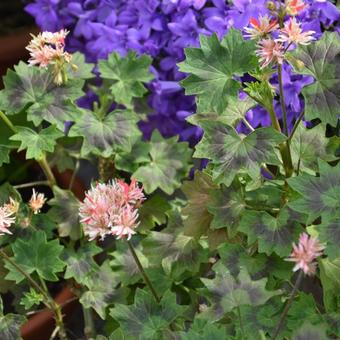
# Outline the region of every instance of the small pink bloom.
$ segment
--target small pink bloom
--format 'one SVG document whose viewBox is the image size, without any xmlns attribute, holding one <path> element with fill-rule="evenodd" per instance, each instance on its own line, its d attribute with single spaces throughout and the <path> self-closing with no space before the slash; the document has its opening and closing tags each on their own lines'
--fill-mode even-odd
<svg viewBox="0 0 340 340">
<path fill-rule="evenodd" d="M 278 43 L 271 39 L 262 39 L 258 44 L 258 48 L 256 52 L 256 55 L 260 57 L 259 62 L 260 60 L 261 68 L 263 68 L 267 66 L 271 63 L 273 62 L 277 63 L 282 64 L 284 56 L 284 52 L 282 44 Z"/>
<path fill-rule="evenodd" d="M 312 36 L 315 32 L 316 31 L 310 31 L 302 32 L 300 25 L 301 24 L 296 21 L 296 18 L 292 18 L 287 22 L 285 23 L 284 28 L 281 29 L 279 37 L 276 41 L 281 43 L 296 44 L 308 45 L 312 41 L 316 39 Z"/>
<path fill-rule="evenodd" d="M 261 38 L 265 36 L 269 33 L 273 31 L 278 28 L 278 22 L 276 19 L 272 20 L 266 15 L 264 16 L 260 16 L 258 21 L 256 18 L 251 18 L 249 24 L 250 22 L 251 27 L 245 27 L 244 29 L 248 34 L 244 36 L 247 37 L 251 39 L 256 39 Z"/>
<path fill-rule="evenodd" d="M 286 10 L 289 15 L 294 16 L 298 15 L 300 12 L 307 8 L 308 5 L 303 2 L 305 1 L 299 0 L 287 0 L 286 3 Z"/>
<path fill-rule="evenodd" d="M 136 204 L 145 200 L 145 197 L 143 191 L 143 187 L 139 188 L 137 183 L 135 179 L 132 179 L 130 185 L 126 184 L 123 180 L 118 180 L 118 184 L 121 186 L 122 190 L 123 190 L 125 203 Z"/>
<path fill-rule="evenodd" d="M 293 250 L 290 256 L 287 260 L 296 263 L 292 271 L 302 270 L 307 275 L 311 276 L 315 274 L 316 268 L 316 264 L 315 259 L 321 255 L 324 248 L 319 242 L 317 238 L 310 237 L 307 233 L 303 233 L 300 235 L 299 242 L 297 245 L 293 243 Z"/>
<path fill-rule="evenodd" d="M 38 214 L 45 203 L 46 201 L 46 199 L 43 193 L 38 193 L 38 195 L 35 191 L 35 189 L 33 189 L 32 197 L 31 198 L 29 202 L 29 206 L 33 212 L 34 214 Z"/>
<path fill-rule="evenodd" d="M 112 234 L 117 236 L 117 239 L 128 236 L 127 237 L 128 241 L 134 233 L 135 235 L 135 233 L 134 229 L 138 227 L 139 223 L 138 221 L 137 223 L 138 217 L 138 210 L 133 207 L 129 205 L 126 205 L 125 207 L 121 209 L 120 214 L 116 216 L 114 225 L 111 229 Z"/>
<path fill-rule="evenodd" d="M 1 207 L 0 208 L 0 235 L 7 234 L 12 234 L 8 229 L 15 221 L 16 219 L 15 214 L 17 210 L 17 208 L 15 212 L 15 208 L 18 206 L 15 203 L 15 207 L 12 204 L 12 202 L 16 202 L 10 198 L 10 203 L 6 204 Z"/>
</svg>

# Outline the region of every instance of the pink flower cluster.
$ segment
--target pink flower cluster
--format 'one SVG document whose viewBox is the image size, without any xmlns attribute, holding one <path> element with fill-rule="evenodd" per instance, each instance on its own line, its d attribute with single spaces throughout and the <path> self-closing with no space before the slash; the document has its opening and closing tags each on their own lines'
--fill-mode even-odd
<svg viewBox="0 0 340 340">
<path fill-rule="evenodd" d="M 258 43 L 258 47 L 256 54 L 260 59 L 261 68 L 266 67 L 272 63 L 282 64 L 285 53 L 291 44 L 298 44 L 307 45 L 314 40 L 313 34 L 316 32 L 310 31 L 303 32 L 301 28 L 301 24 L 297 21 L 295 17 L 291 18 L 285 23 L 283 27 L 278 30 L 279 35 L 277 39 L 273 39 L 269 34 L 279 28 L 278 22 L 277 18 L 272 20 L 267 16 L 260 16 L 259 20 L 251 18 L 249 23 L 251 27 L 246 27 L 244 28 L 247 33 L 246 37 L 253 39 L 261 39 Z M 306 8 L 307 5 L 301 0 L 292 0 L 286 2 L 286 13 L 290 15 L 294 16 Z"/>
<path fill-rule="evenodd" d="M 123 237 L 130 239 L 139 223 L 138 220 L 138 208 L 141 202 L 145 200 L 143 192 L 143 188 L 140 188 L 135 180 L 131 181 L 130 186 L 121 180 L 113 180 L 107 184 L 98 183 L 87 192 L 84 200 L 80 206 L 79 212 L 84 229 L 84 233 L 88 236 L 91 241 L 99 236 L 102 240 L 107 235 L 114 235 L 119 239 Z"/>
<path fill-rule="evenodd" d="M 31 40 L 29 44 L 26 48 L 30 53 L 31 58 L 29 60 L 30 65 L 37 65 L 41 67 L 46 67 L 54 63 L 59 60 L 65 60 L 66 62 L 70 62 L 72 56 L 68 53 L 64 51 L 65 43 L 65 39 L 69 31 L 63 29 L 58 32 L 53 33 L 51 32 L 46 32 L 40 33 L 36 36 L 32 35 L 33 39 Z"/>
<path fill-rule="evenodd" d="M 305 233 L 300 234 L 299 242 L 297 245 L 293 243 L 293 250 L 290 256 L 287 260 L 296 263 L 293 269 L 293 271 L 301 270 L 307 275 L 311 276 L 315 274 L 316 268 L 316 264 L 315 259 L 321 255 L 324 248 L 319 242 L 317 238 L 309 237 L 309 235 Z"/>
<path fill-rule="evenodd" d="M 19 205 L 16 201 L 11 198 L 10 197 L 10 202 L 0 207 L 0 235 L 8 234 L 12 234 L 8 229 L 15 221 L 16 220 L 16 216 L 15 216 L 18 210 Z"/>
</svg>

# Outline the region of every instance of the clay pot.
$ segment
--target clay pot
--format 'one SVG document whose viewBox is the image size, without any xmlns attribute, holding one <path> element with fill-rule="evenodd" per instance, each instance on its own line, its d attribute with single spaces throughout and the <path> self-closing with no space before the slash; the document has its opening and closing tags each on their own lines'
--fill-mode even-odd
<svg viewBox="0 0 340 340">
<path fill-rule="evenodd" d="M 24 340 L 45 340 L 49 339 L 55 327 L 54 316 L 52 312 L 47 309 L 33 315 L 21 328 L 21 334 Z M 55 298 L 55 301 L 62 306 L 62 310 L 64 315 L 64 320 L 67 320 L 68 315 L 71 315 L 75 308 L 78 302 L 75 296 L 69 287 L 65 285 Z M 67 188 L 70 182 L 72 175 L 72 171 L 66 171 L 60 174 L 58 171 L 54 171 L 55 176 L 60 187 L 63 188 Z M 76 177 L 74 183 L 72 190 L 76 197 L 83 200 L 84 196 L 85 188 L 82 182 L 81 183 Z"/>
</svg>

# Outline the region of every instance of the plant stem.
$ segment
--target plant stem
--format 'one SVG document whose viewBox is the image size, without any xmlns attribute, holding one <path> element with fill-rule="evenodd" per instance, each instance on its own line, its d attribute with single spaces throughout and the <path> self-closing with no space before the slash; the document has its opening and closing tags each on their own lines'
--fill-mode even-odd
<svg viewBox="0 0 340 340">
<path fill-rule="evenodd" d="M 304 115 L 304 111 L 302 111 L 299 116 L 295 123 L 291 133 L 288 138 L 289 142 L 290 142 L 296 131 L 299 125 L 302 120 Z"/>
<path fill-rule="evenodd" d="M 237 307 L 237 311 L 240 324 L 241 333 L 242 337 L 242 339 L 246 339 L 245 338 L 242 319 L 240 307 L 238 305 Z"/>
<path fill-rule="evenodd" d="M 0 116 L 1 118 L 10 129 L 12 132 L 17 133 L 17 130 L 10 120 L 6 115 L 4 112 L 0 111 Z"/>
<path fill-rule="evenodd" d="M 273 335 L 272 340 L 275 340 L 279 334 L 281 330 L 283 323 L 288 312 L 293 302 L 296 292 L 297 292 L 303 277 L 303 272 L 301 269 L 300 271 L 292 291 L 289 299 L 285 306 L 283 311 L 281 315 L 277 326 Z"/>
<path fill-rule="evenodd" d="M 75 168 L 72 175 L 69 185 L 68 190 L 72 191 L 72 190 L 76 176 L 77 173 L 79 168 L 80 162 L 79 157 L 76 162 Z"/>
<path fill-rule="evenodd" d="M 41 185 L 49 186 L 49 182 L 47 181 L 33 181 L 35 182 L 31 182 L 17 185 L 13 186 L 14 189 L 19 189 L 31 187 L 38 186 L 43 186 Z"/>
<path fill-rule="evenodd" d="M 50 186 L 53 187 L 55 184 L 56 186 L 56 180 L 52 171 L 47 161 L 46 156 L 43 157 L 43 158 L 38 161 L 45 175 L 48 180 Z"/>
<path fill-rule="evenodd" d="M 160 301 L 160 299 L 157 293 L 147 275 L 136 253 L 130 241 L 127 241 L 129 248 L 136 263 L 143 277 L 146 284 L 149 288 L 155 299 L 158 304 Z"/>
<path fill-rule="evenodd" d="M 283 116 L 283 131 L 286 136 L 288 136 L 287 114 L 285 103 L 284 91 L 283 89 L 282 70 L 282 65 L 280 64 L 278 64 L 278 81 L 279 85 L 280 103 Z"/>
<path fill-rule="evenodd" d="M 95 333 L 95 328 L 92 316 L 91 309 L 83 307 L 84 325 L 85 323 L 84 331 L 84 335 L 85 335 L 87 339 L 91 339 L 95 338 L 96 334 Z"/>
<path fill-rule="evenodd" d="M 244 116 L 242 119 L 243 122 L 249 130 L 253 132 L 255 130 Z"/>
</svg>

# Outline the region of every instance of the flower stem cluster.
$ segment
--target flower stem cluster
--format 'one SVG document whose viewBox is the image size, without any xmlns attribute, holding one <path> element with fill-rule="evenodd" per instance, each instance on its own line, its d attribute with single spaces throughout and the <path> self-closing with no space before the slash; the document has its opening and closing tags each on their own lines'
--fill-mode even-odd
<svg viewBox="0 0 340 340">
<path fill-rule="evenodd" d="M 290 17 L 288 21 L 283 24 L 283 18 L 285 13 L 292 15 L 296 15 L 301 11 L 305 9 L 306 5 L 301 1 L 293 1 L 286 1 L 285 8 L 280 8 L 276 18 L 271 18 L 267 16 L 260 16 L 259 19 L 251 18 L 249 23 L 250 27 L 245 27 L 246 37 L 258 40 L 258 48 L 256 52 L 260 59 L 261 68 L 265 68 L 271 64 L 282 64 L 284 59 L 284 55 L 288 48 L 293 44 L 298 44 L 307 45 L 316 38 L 313 37 L 314 31 L 310 31 L 302 32 L 301 25 L 294 16 L 294 18 Z M 278 36 L 278 38 L 274 38 L 274 36 Z M 281 24 L 278 24 L 279 20 Z"/>
<path fill-rule="evenodd" d="M 36 65 L 42 68 L 45 68 L 51 65 L 53 70 L 54 81 L 57 85 L 61 85 L 67 81 L 67 74 L 65 68 L 66 64 L 70 63 L 73 56 L 64 50 L 65 44 L 65 39 L 69 31 L 63 29 L 58 32 L 53 33 L 51 32 L 46 32 L 40 33 L 36 36 L 32 35 L 32 39 L 29 44 L 26 48 L 30 53 L 31 58 L 29 60 L 29 65 Z"/>
<path fill-rule="evenodd" d="M 114 235 L 119 239 L 123 237 L 130 239 L 135 232 L 134 230 L 138 225 L 138 208 L 141 202 L 145 200 L 143 192 L 143 188 L 140 188 L 135 180 L 131 181 L 130 186 L 121 180 L 113 180 L 106 184 L 98 183 L 89 190 L 86 194 L 86 198 L 80 206 L 79 212 L 84 229 L 84 233 L 92 240 L 98 237 L 102 239 L 107 235 Z"/>
</svg>

